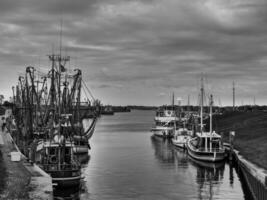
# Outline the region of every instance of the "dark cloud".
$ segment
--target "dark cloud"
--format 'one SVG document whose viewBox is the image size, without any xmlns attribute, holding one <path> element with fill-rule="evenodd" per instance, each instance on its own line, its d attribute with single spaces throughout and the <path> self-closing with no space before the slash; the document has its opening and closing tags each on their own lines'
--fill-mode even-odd
<svg viewBox="0 0 267 200">
<path fill-rule="evenodd" d="M 11 85 L 16 83 L 17 76 L 27 65 L 34 65 L 48 68 L 48 63 L 46 55 L 59 49 L 59 43 L 60 21 L 63 20 L 63 49 L 72 57 L 71 64 L 82 69 L 85 80 L 91 86 L 96 96 L 106 102 L 117 104 L 163 104 L 165 100 L 169 100 L 168 95 L 173 91 L 186 100 L 188 94 L 197 99 L 198 82 L 199 76 L 202 72 L 206 73 L 209 80 L 207 90 L 211 91 L 224 102 L 229 104 L 231 100 L 231 84 L 234 79 L 237 83 L 237 89 L 240 99 L 251 99 L 251 96 L 257 95 L 260 103 L 265 103 L 266 95 L 258 91 L 265 91 L 267 56 L 267 2 L 263 0 L 202 0 L 194 1 L 172 0 L 92 0 L 88 1 L 76 0 L 22 0 L 18 1 L 2 0 L 0 4 L 0 65 L 1 73 L 0 80 L 4 94 L 11 94 Z"/>
</svg>

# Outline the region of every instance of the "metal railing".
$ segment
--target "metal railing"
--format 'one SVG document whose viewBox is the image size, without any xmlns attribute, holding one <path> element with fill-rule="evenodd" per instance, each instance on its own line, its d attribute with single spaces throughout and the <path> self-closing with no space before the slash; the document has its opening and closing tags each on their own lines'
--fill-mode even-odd
<svg viewBox="0 0 267 200">
<path fill-rule="evenodd" d="M 42 164 L 43 169 L 46 171 L 64 171 L 77 170 L 81 168 L 78 165 L 74 164 Z"/>
<path fill-rule="evenodd" d="M 209 146 L 207 149 L 204 147 L 199 148 L 194 146 L 193 145 L 193 149 L 200 152 L 216 152 L 221 153 L 219 152 L 223 153 L 225 150 L 222 148 L 211 148 L 210 150 Z"/>
</svg>

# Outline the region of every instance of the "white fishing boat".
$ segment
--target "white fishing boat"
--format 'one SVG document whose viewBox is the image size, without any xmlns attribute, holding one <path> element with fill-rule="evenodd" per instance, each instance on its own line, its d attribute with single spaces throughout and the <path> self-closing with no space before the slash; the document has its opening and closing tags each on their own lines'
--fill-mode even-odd
<svg viewBox="0 0 267 200">
<path fill-rule="evenodd" d="M 187 141 L 187 144 L 188 154 L 195 159 L 203 161 L 216 162 L 224 160 L 226 156 L 225 149 L 222 144 L 221 140 L 221 136 L 214 132 L 210 133 L 211 132 L 203 132 L 201 133 L 197 133 L 195 138 L 193 138 Z"/>
<path fill-rule="evenodd" d="M 188 140 L 186 144 L 188 150 L 188 154 L 195 159 L 204 161 L 213 162 L 221 161 L 225 159 L 226 155 L 225 149 L 223 145 L 221 136 L 214 131 L 212 131 L 212 111 L 213 99 L 211 94 L 210 99 L 210 131 L 208 132 L 204 132 L 203 129 L 203 102 L 204 94 L 203 77 L 201 80 L 201 106 L 200 115 L 201 119 L 200 132 L 196 133 L 196 137 L 193 138 Z"/>
<path fill-rule="evenodd" d="M 175 130 L 174 137 L 172 139 L 172 143 L 176 146 L 182 148 L 186 148 L 186 143 L 193 135 L 193 131 L 191 130 L 186 129 L 188 128 L 180 128 L 177 130 Z"/>
<path fill-rule="evenodd" d="M 176 125 L 179 121 L 179 117 L 178 116 L 176 108 L 175 110 L 174 99 L 174 93 L 172 96 L 172 105 L 168 105 L 162 106 L 156 111 L 156 115 L 154 119 L 155 121 L 155 127 L 151 128 L 151 130 L 154 134 L 156 136 L 165 137 L 163 138 L 169 137 L 173 137 Z"/>
<path fill-rule="evenodd" d="M 175 124 L 178 123 L 179 119 L 177 116 L 173 106 L 166 106 L 159 108 L 160 109 L 156 112 L 155 121 L 155 128 L 154 126 L 151 130 L 154 134 L 154 135 L 162 137 L 172 137 L 174 133 L 175 128 Z"/>
</svg>

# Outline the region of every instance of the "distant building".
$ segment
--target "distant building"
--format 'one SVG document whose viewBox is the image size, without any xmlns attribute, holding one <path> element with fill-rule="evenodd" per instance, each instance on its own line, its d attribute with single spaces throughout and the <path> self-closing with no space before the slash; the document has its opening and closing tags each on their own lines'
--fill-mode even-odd
<svg viewBox="0 0 267 200">
<path fill-rule="evenodd" d="M 0 108 L 0 124 L 3 125 L 1 124 L 6 123 L 6 119 L 10 117 L 11 117 L 12 113 L 12 109 L 11 108 L 7 108 L 2 106 Z"/>
</svg>

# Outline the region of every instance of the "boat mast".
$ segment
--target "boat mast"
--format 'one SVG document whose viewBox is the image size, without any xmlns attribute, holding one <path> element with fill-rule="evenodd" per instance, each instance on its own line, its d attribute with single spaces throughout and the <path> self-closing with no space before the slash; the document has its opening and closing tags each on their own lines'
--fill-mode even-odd
<svg viewBox="0 0 267 200">
<path fill-rule="evenodd" d="M 212 139 L 212 111 L 213 101 L 213 97 L 214 96 L 210 95 L 210 151 L 212 151 L 212 145 L 211 141 Z"/>
<path fill-rule="evenodd" d="M 187 107 L 187 111 L 190 111 L 190 95 L 188 95 L 188 100 Z"/>
<path fill-rule="evenodd" d="M 174 91 L 172 94 L 172 105 L 174 111 Z"/>
<path fill-rule="evenodd" d="M 213 97 L 214 96 L 210 95 L 210 133 L 212 133 L 212 111 L 213 101 Z"/>
</svg>

